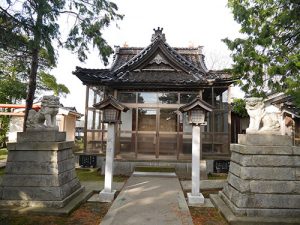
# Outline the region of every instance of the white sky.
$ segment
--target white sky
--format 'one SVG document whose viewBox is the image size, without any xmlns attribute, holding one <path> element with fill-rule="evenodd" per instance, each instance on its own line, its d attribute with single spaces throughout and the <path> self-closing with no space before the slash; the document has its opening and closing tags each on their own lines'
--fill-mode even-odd
<svg viewBox="0 0 300 225">
<path fill-rule="evenodd" d="M 118 5 L 120 13 L 125 15 L 124 19 L 118 22 L 119 29 L 113 24 L 104 31 L 104 36 L 111 46 L 119 45 L 123 46 L 125 42 L 131 47 L 145 47 L 150 44 L 151 36 L 153 33 L 153 28 L 163 27 L 167 42 L 170 46 L 177 47 L 188 47 L 192 44 L 196 47 L 200 45 L 204 47 L 204 51 L 208 68 L 220 69 L 225 66 L 229 66 L 231 61 L 229 55 L 230 53 L 226 46 L 220 39 L 228 37 L 232 39 L 240 36 L 239 32 L 239 25 L 233 20 L 233 16 L 230 11 L 226 6 L 227 0 L 147 0 L 112 0 Z M 63 83 L 69 88 L 71 92 L 66 98 L 62 98 L 61 101 L 65 106 L 75 106 L 80 113 L 84 113 L 85 95 L 85 87 L 77 77 L 72 74 L 76 66 L 91 68 L 105 68 L 99 59 L 97 50 L 91 49 L 89 58 L 84 64 L 79 62 L 75 55 L 66 50 L 59 50 L 58 66 L 51 73 L 56 76 L 59 83 Z"/>
</svg>

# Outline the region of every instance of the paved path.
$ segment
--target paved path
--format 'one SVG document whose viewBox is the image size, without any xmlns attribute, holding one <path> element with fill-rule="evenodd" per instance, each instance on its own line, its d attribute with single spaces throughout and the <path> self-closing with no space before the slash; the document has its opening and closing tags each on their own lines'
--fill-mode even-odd
<svg viewBox="0 0 300 225">
<path fill-rule="evenodd" d="M 192 219 L 179 182 L 178 177 L 164 177 L 142 176 L 131 176 L 118 196 L 113 203 L 111 207 L 101 223 L 101 225 L 193 225 Z"/>
</svg>

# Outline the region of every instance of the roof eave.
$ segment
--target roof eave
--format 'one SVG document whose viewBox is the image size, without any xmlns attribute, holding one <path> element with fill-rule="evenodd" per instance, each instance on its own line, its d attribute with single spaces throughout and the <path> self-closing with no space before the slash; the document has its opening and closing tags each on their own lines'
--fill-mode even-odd
<svg viewBox="0 0 300 225">
<path fill-rule="evenodd" d="M 123 112 L 125 112 L 129 110 L 130 109 L 126 106 L 122 104 L 116 99 L 112 96 L 111 95 L 107 97 L 107 98 L 100 102 L 93 105 L 93 107 L 98 108 L 96 109 L 102 110 L 109 106 L 110 105 L 119 110 Z"/>
<path fill-rule="evenodd" d="M 215 108 L 203 100 L 198 95 L 198 97 L 194 99 L 194 100 L 189 103 L 188 103 L 185 105 L 181 106 L 178 110 L 182 112 L 186 112 L 191 110 L 192 109 L 196 107 L 199 107 L 204 109 L 209 112 L 213 111 L 213 108 Z"/>
</svg>

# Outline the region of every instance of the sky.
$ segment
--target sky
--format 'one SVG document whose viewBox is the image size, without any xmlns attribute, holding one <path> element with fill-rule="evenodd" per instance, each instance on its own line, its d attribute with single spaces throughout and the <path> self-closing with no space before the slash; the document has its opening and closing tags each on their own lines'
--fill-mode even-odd
<svg viewBox="0 0 300 225">
<path fill-rule="evenodd" d="M 118 22 L 118 27 L 113 23 L 103 31 L 104 37 L 111 46 L 124 46 L 125 42 L 130 47 L 145 47 L 149 45 L 154 28 L 162 27 L 168 44 L 173 47 L 191 47 L 204 46 L 203 51 L 206 57 L 206 62 L 208 69 L 221 69 L 225 67 L 229 67 L 231 63 L 230 52 L 221 40 L 227 37 L 231 39 L 241 36 L 239 33 L 240 26 L 234 20 L 230 10 L 226 5 L 228 0 L 184 0 L 186 1 L 175 0 L 112 0 L 119 6 L 119 13 L 124 15 L 124 19 Z M 56 76 L 58 82 L 64 84 L 69 88 L 71 93 L 61 100 L 64 106 L 75 106 L 78 112 L 84 113 L 85 95 L 85 87 L 77 77 L 72 74 L 76 66 L 88 68 L 105 68 L 99 57 L 97 49 L 91 49 L 88 56 L 88 60 L 84 63 L 79 62 L 76 55 L 66 50 L 59 49 L 58 66 L 50 72 Z M 236 97 L 240 95 L 237 90 Z M 67 22 L 62 26 L 68 26 Z"/>
</svg>

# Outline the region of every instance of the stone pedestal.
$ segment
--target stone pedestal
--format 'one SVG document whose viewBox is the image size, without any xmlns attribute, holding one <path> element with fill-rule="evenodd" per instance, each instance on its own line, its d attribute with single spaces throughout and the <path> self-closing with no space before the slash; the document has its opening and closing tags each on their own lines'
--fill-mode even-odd
<svg viewBox="0 0 300 225">
<path fill-rule="evenodd" d="M 201 194 L 199 191 L 197 195 L 192 193 L 187 193 L 188 200 L 188 204 L 190 205 L 197 204 L 204 204 L 205 199 L 203 195 L 202 196 L 202 192 Z"/>
<path fill-rule="evenodd" d="M 104 188 L 99 194 L 99 201 L 102 202 L 112 202 L 114 200 L 116 192 L 116 190 L 108 191 L 107 192 Z"/>
<path fill-rule="evenodd" d="M 28 206 L 57 207 L 62 207 L 83 190 L 76 175 L 73 152 L 72 153 L 73 142 L 66 142 L 66 134 L 63 132 L 42 130 L 38 131 L 31 130 L 23 133 L 18 133 L 17 142 L 8 144 L 8 148 L 9 152 L 3 180 L 0 189 L 0 205 L 17 205 Z"/>
<path fill-rule="evenodd" d="M 292 139 L 288 136 L 261 134 L 247 134 L 238 136 L 239 144 L 231 144 L 231 149 L 232 153 L 227 183 L 219 195 L 236 217 L 249 217 L 256 218 L 257 222 L 270 219 L 274 219 L 284 221 L 280 224 L 285 224 L 285 218 L 300 218 L 300 147 L 292 146 Z"/>
</svg>

